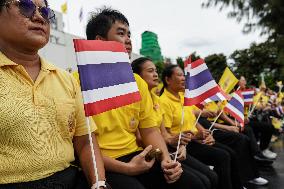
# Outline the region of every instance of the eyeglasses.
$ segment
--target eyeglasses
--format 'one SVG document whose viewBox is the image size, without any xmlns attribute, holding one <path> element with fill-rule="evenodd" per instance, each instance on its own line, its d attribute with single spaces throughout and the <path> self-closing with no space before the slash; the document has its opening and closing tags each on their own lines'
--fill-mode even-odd
<svg viewBox="0 0 284 189">
<path fill-rule="evenodd" d="M 40 7 L 34 4 L 35 3 L 31 0 L 11 0 L 13 1 L 9 1 L 3 4 L 2 6 L 7 6 L 7 5 L 15 2 L 19 9 L 21 14 L 26 17 L 30 19 L 33 17 L 36 11 L 37 10 L 38 10 L 40 14 L 45 20 L 48 24 L 50 21 L 54 21 L 55 17 L 55 15 L 53 11 L 48 7 L 44 6 Z"/>
</svg>

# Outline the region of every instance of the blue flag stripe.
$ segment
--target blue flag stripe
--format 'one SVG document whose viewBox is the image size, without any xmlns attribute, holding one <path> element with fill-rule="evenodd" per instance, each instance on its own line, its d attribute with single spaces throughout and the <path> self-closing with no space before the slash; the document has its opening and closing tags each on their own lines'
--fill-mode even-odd
<svg viewBox="0 0 284 189">
<path fill-rule="evenodd" d="M 96 89 L 104 87 L 114 86 L 115 85 L 127 83 L 135 81 L 131 67 L 129 63 L 127 62 L 119 62 L 117 63 L 112 63 L 94 64 L 82 65 L 78 65 L 78 70 L 80 75 L 80 79 L 82 91 L 84 91 Z"/>
<path fill-rule="evenodd" d="M 243 106 L 237 99 L 233 98 L 229 101 L 230 104 L 236 108 L 241 112 L 245 111 L 244 110 L 244 107 Z"/>
<path fill-rule="evenodd" d="M 206 70 L 205 70 L 194 76 L 191 76 L 191 78 L 188 74 L 189 79 L 187 81 L 187 87 L 189 90 L 193 90 L 198 88 L 211 81 L 212 80 L 214 80 L 211 75 L 208 69 Z"/>
</svg>

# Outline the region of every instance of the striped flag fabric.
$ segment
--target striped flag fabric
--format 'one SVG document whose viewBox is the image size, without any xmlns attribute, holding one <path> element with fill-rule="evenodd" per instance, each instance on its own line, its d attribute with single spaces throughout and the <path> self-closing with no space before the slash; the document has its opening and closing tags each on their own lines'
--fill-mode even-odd
<svg viewBox="0 0 284 189">
<path fill-rule="evenodd" d="M 213 96 L 214 95 L 219 92 L 219 88 L 217 83 L 216 82 L 213 78 L 206 64 L 203 59 L 199 59 L 185 66 L 185 71 L 186 79 L 185 88 L 184 105 L 187 106 L 197 105 L 204 101 L 206 99 Z"/>
<path fill-rule="evenodd" d="M 244 89 L 246 90 L 241 90 L 241 93 L 244 99 L 244 104 L 246 105 L 253 104 L 253 98 L 255 93 L 254 89 Z"/>
<path fill-rule="evenodd" d="M 218 101 L 222 101 L 229 100 L 231 97 L 228 95 L 219 87 L 219 91 L 221 91 L 217 93 L 213 96 L 209 98 L 204 101 L 205 103 L 209 103 L 214 101 L 214 102 Z"/>
<path fill-rule="evenodd" d="M 228 113 L 238 121 L 239 121 L 242 126 L 244 126 L 244 102 L 243 97 L 240 91 L 236 91 L 238 92 L 234 92 L 231 99 L 226 105 L 224 109 L 224 111 Z"/>
<path fill-rule="evenodd" d="M 80 83 L 84 101 L 85 115 L 90 116 L 94 115 L 136 102 L 140 101 L 141 97 L 132 71 L 128 54 L 123 44 L 121 43 L 110 41 L 91 40 L 73 39 L 77 60 Z"/>
</svg>

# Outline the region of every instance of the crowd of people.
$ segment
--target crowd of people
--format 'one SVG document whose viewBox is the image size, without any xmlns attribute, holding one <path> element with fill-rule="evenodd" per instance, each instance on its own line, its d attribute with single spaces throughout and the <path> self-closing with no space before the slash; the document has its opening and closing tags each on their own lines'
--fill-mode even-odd
<svg viewBox="0 0 284 189">
<path fill-rule="evenodd" d="M 98 189 L 106 188 L 123 189 L 244 189 L 247 183 L 258 185 L 266 185 L 269 181 L 261 177 L 258 166 L 273 163 L 278 155 L 270 150 L 271 138 L 281 134 L 283 128 L 275 126 L 275 119 L 282 120 L 284 113 L 283 108 L 284 104 L 281 95 L 262 87 L 255 96 L 254 108 L 246 107 L 246 125 L 243 127 L 227 114 L 223 112 L 217 122 L 213 121 L 220 112 L 223 104 L 209 104 L 202 110 L 195 106 L 183 106 L 183 93 L 185 89 L 185 79 L 183 70 L 178 65 L 168 65 L 160 75 L 164 87 L 158 91 L 159 79 L 155 65 L 150 58 L 142 57 L 134 60 L 131 64 L 134 75 L 141 97 L 141 101 L 90 117 L 90 124 L 93 146 L 99 178 L 96 178 L 91 153 L 92 153 L 79 83 L 72 75 L 56 67 L 38 55 L 38 51 L 49 42 L 50 22 L 55 16 L 48 4 L 47 0 L 0 0 L 0 167 L 0 189 L 83 189 L 87 188 Z M 132 47 L 129 23 L 126 17 L 118 11 L 108 8 L 104 8 L 92 14 L 86 28 L 87 40 L 117 41 L 123 44 L 131 57 Z M 247 88 L 244 76 L 239 79 L 239 89 L 243 90 Z M 148 159 L 148 155 L 159 148 L 159 155 Z M 213 122 L 214 132 L 209 130 Z"/>
</svg>

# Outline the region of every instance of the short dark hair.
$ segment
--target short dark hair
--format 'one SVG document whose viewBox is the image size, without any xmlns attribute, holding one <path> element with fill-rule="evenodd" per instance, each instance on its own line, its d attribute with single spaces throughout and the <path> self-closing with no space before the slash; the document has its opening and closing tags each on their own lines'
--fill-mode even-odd
<svg viewBox="0 0 284 189">
<path fill-rule="evenodd" d="M 142 70 L 142 66 L 145 62 L 150 61 L 151 61 L 153 60 L 147 57 L 141 57 L 139 58 L 134 60 L 131 64 L 133 72 L 138 74 L 139 75 L 141 74 Z"/>
<path fill-rule="evenodd" d="M 109 31 L 112 25 L 117 21 L 118 21 L 127 25 L 128 27 L 129 25 L 129 23 L 127 19 L 122 13 L 117 10 L 111 9 L 112 8 L 102 7 L 104 8 L 98 10 L 97 12 L 93 12 L 92 15 L 87 24 L 86 31 L 86 35 L 88 40 L 92 40 L 96 39 L 96 36 L 100 36 L 106 38 Z"/>
<path fill-rule="evenodd" d="M 169 77 L 167 78 L 171 77 L 174 71 L 173 70 L 178 67 L 179 67 L 178 65 L 174 64 L 173 66 L 173 64 L 168 66 L 163 70 L 162 75 L 162 77 L 163 87 L 160 92 L 160 95 L 162 95 L 164 91 L 164 88 L 168 87 L 167 86 L 166 78 Z"/>
</svg>

